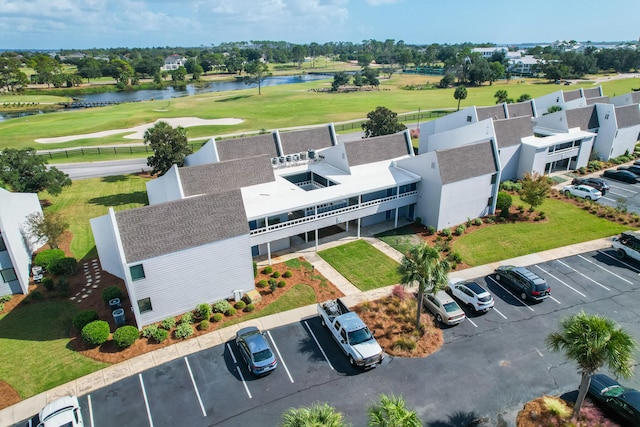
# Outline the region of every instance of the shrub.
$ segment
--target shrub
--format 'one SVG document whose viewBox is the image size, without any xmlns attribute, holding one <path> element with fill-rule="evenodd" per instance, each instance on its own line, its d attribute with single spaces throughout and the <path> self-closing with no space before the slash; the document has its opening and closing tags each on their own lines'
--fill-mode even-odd
<svg viewBox="0 0 640 427">
<path fill-rule="evenodd" d="M 480 226 L 482 223 L 482 219 L 480 218 L 475 218 L 473 221 L 474 225 L 476 226 Z"/>
<path fill-rule="evenodd" d="M 247 305 L 252 303 L 253 302 L 251 296 L 247 294 L 243 295 L 242 299 Z"/>
<path fill-rule="evenodd" d="M 179 339 L 185 339 L 192 335 L 194 333 L 193 328 L 190 323 L 181 323 L 181 324 L 177 326 L 176 330 L 174 332 L 175 337 Z"/>
<path fill-rule="evenodd" d="M 394 342 L 393 346 L 394 348 L 406 351 L 412 351 L 416 348 L 416 344 L 415 340 L 414 340 L 409 337 L 400 337 Z"/>
<path fill-rule="evenodd" d="M 416 217 L 415 220 L 415 224 L 418 226 L 422 225 L 422 218 L 420 217 Z"/>
<path fill-rule="evenodd" d="M 406 291 L 404 286 L 398 284 L 398 285 L 393 286 L 392 291 L 392 295 L 402 300 L 406 299 Z"/>
<path fill-rule="evenodd" d="M 487 217 L 486 220 L 485 220 L 487 224 L 493 224 L 495 222 L 493 218 L 489 217 Z"/>
<path fill-rule="evenodd" d="M 196 308 L 196 311 L 199 317 L 203 319 L 209 319 L 213 311 L 211 305 L 207 303 L 201 303 L 203 304 L 199 304 Z"/>
<path fill-rule="evenodd" d="M 228 317 L 233 316 L 237 313 L 236 309 L 232 307 L 231 307 L 227 310 L 226 310 L 224 314 Z"/>
<path fill-rule="evenodd" d="M 45 289 L 49 291 L 52 291 L 54 288 L 54 282 L 52 278 L 48 277 L 47 277 L 42 280 L 42 284 Z"/>
<path fill-rule="evenodd" d="M 271 277 L 275 278 L 279 278 L 280 276 L 280 272 L 276 271 L 274 272 L 273 273 Z"/>
<path fill-rule="evenodd" d="M 259 288 L 266 288 L 268 285 L 268 283 L 265 279 L 261 280 L 255 285 Z"/>
<path fill-rule="evenodd" d="M 249 303 L 244 309 L 245 312 L 250 312 L 254 311 L 255 307 L 256 306 L 252 303 Z"/>
<path fill-rule="evenodd" d="M 43 294 L 39 291 L 36 290 L 36 291 L 31 292 L 29 295 L 31 299 L 36 300 L 42 300 L 43 298 Z"/>
<path fill-rule="evenodd" d="M 161 343 L 167 339 L 169 335 L 168 331 L 164 329 L 159 328 L 154 331 L 152 337 L 157 343 Z"/>
<path fill-rule="evenodd" d="M 230 308 L 232 308 L 231 304 L 226 300 L 221 300 L 214 303 L 213 307 L 213 311 L 216 313 L 224 313 Z"/>
<path fill-rule="evenodd" d="M 220 322 L 222 320 L 223 316 L 223 314 L 221 313 L 214 313 L 212 317 L 212 320 L 215 322 Z"/>
<path fill-rule="evenodd" d="M 158 330 L 159 329 L 157 325 L 153 324 L 143 328 L 142 332 L 142 336 L 145 338 L 149 338 L 154 337 L 154 336 Z"/>
<path fill-rule="evenodd" d="M 34 261 L 34 265 L 42 266 L 41 267 L 46 270 L 49 270 L 49 264 L 53 261 L 59 259 L 64 258 L 65 254 L 63 250 L 57 249 L 47 249 L 49 250 L 44 250 L 40 252 L 35 256 Z"/>
<path fill-rule="evenodd" d="M 254 278 L 257 277 L 258 272 L 257 265 L 257 264 L 254 260 L 253 262 L 253 270 Z"/>
<path fill-rule="evenodd" d="M 210 321 L 205 319 L 200 322 L 199 327 L 200 330 L 208 330 L 210 326 Z"/>
<path fill-rule="evenodd" d="M 100 345 L 107 341 L 110 333 L 109 325 L 106 321 L 100 320 L 94 320 L 83 327 L 81 333 L 83 340 L 87 343 L 91 345 L 96 346 Z"/>
<path fill-rule="evenodd" d="M 51 261 L 48 268 L 48 271 L 56 275 L 66 275 L 71 276 L 76 274 L 77 268 L 77 262 L 74 258 L 68 257 L 64 257 Z"/>
<path fill-rule="evenodd" d="M 282 288 L 286 286 L 286 282 L 283 280 L 279 281 L 278 280 L 277 286 L 278 288 Z"/>
<path fill-rule="evenodd" d="M 271 274 L 273 272 L 273 268 L 270 266 L 266 266 L 262 271 L 263 274 Z"/>
<path fill-rule="evenodd" d="M 502 191 L 513 191 L 518 192 L 522 189 L 521 183 L 517 182 L 513 182 L 509 180 L 505 180 L 507 181 L 503 181 L 498 188 Z"/>
<path fill-rule="evenodd" d="M 0 302 L 0 312 L 4 311 L 4 303 Z"/>
<path fill-rule="evenodd" d="M 161 323 L 161 328 L 168 330 L 176 326 L 176 322 L 175 318 L 171 317 L 164 319 Z"/>
<path fill-rule="evenodd" d="M 435 234 L 436 230 L 436 228 L 435 227 L 430 225 L 431 226 L 427 226 L 427 231 L 428 235 L 432 235 Z"/>
<path fill-rule="evenodd" d="M 85 326 L 90 323 L 94 321 L 99 320 L 99 316 L 96 310 L 83 310 L 78 312 L 74 315 L 72 319 L 72 323 L 78 331 L 82 331 Z"/>
<path fill-rule="evenodd" d="M 283 273 L 282 277 L 285 278 L 291 278 L 292 276 L 292 272 L 290 270 L 286 270 L 288 271 L 285 271 L 285 273 Z"/>
<path fill-rule="evenodd" d="M 112 299 L 117 298 L 121 298 L 123 297 L 123 293 L 121 289 L 117 286 L 113 285 L 106 288 L 102 291 L 102 299 L 107 303 Z"/>
<path fill-rule="evenodd" d="M 1 297 L 0 298 L 0 303 L 5 303 L 11 301 L 12 297 L 12 295 L 5 295 Z"/>
<path fill-rule="evenodd" d="M 241 310 L 245 308 L 246 307 L 246 303 L 244 301 L 240 300 L 241 301 L 237 301 L 234 305 L 234 308 L 237 310 Z"/>
<path fill-rule="evenodd" d="M 458 225 L 455 230 L 455 234 L 458 236 L 460 236 L 465 233 L 466 227 L 463 225 Z"/>
<path fill-rule="evenodd" d="M 446 237 L 452 236 L 451 235 L 452 233 L 450 228 L 445 228 L 441 230 L 441 234 Z"/>
<path fill-rule="evenodd" d="M 181 316 L 180 323 L 182 324 L 187 323 L 185 324 L 190 324 L 194 323 L 194 318 L 193 313 L 189 312 L 186 313 L 185 313 Z"/>
<path fill-rule="evenodd" d="M 269 287 L 272 293 L 273 292 L 276 290 L 277 286 L 277 281 L 274 279 L 270 279 L 269 282 Z"/>
<path fill-rule="evenodd" d="M 117 329 L 113 334 L 113 340 L 117 346 L 121 349 L 129 347 L 139 338 L 139 333 L 137 328 L 133 326 L 122 326 Z"/>
<path fill-rule="evenodd" d="M 466 225 L 467 229 L 468 228 L 472 226 L 472 220 L 471 218 L 467 218 Z"/>
</svg>

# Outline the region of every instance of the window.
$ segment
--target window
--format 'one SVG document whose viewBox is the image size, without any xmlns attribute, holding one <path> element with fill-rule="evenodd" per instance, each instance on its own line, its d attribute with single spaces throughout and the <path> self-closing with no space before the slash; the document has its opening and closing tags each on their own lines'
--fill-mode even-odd
<svg viewBox="0 0 640 427">
<path fill-rule="evenodd" d="M 142 264 L 137 264 L 139 265 L 130 266 L 130 271 L 131 277 L 133 281 L 139 280 L 145 278 L 145 274 L 144 269 Z"/>
<path fill-rule="evenodd" d="M 491 179 L 491 184 L 495 184 L 497 180 L 497 174 L 492 174 Z"/>
<path fill-rule="evenodd" d="M 144 313 L 150 311 L 152 311 L 152 307 L 151 303 L 150 298 L 145 298 L 143 299 L 137 301 L 137 302 L 139 310 L 140 313 Z"/>
<path fill-rule="evenodd" d="M 9 282 L 17 280 L 17 277 L 13 268 L 7 268 L 9 269 L 0 270 L 0 275 L 5 283 L 9 283 Z"/>
</svg>

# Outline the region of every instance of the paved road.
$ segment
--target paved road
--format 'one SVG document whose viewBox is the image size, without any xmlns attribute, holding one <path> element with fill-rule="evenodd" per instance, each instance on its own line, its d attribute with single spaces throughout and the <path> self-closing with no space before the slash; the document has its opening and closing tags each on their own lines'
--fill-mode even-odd
<svg viewBox="0 0 640 427">
<path fill-rule="evenodd" d="M 91 426 L 146 426 L 199 425 L 222 426 L 255 425 L 273 426 L 279 423 L 282 413 L 291 407 L 308 406 L 315 402 L 328 402 L 346 415 L 346 420 L 356 426 L 365 426 L 367 422 L 366 408 L 383 393 L 403 394 L 409 407 L 416 410 L 428 427 L 466 427 L 475 419 L 483 420 L 482 426 L 515 426 L 515 415 L 526 401 L 544 394 L 560 395 L 576 390 L 579 380 L 574 364 L 565 360 L 562 354 L 548 352 L 543 339 L 557 329 L 560 318 L 581 311 L 605 314 L 626 329 L 640 341 L 640 263 L 618 260 L 609 248 L 541 261 L 529 268 L 546 278 L 552 289 L 552 297 L 538 304 L 523 302 L 495 280 L 492 273 L 476 279 L 493 293 L 496 302 L 494 310 L 482 315 L 467 312 L 469 318 L 456 327 L 443 327 L 445 343 L 439 351 L 425 358 L 387 358 L 384 364 L 371 371 L 361 372 L 351 367 L 316 315 L 268 330 L 268 338 L 276 349 L 281 363 L 277 370 L 267 377 L 255 379 L 247 372 L 233 340 L 168 362 L 82 396 L 80 400 L 85 421 L 91 419 Z M 640 389 L 640 376 L 623 382 Z"/>
</svg>

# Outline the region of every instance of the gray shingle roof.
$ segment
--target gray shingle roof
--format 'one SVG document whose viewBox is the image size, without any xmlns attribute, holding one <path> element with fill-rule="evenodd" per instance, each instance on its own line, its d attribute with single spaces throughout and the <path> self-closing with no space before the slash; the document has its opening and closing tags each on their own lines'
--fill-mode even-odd
<svg viewBox="0 0 640 427">
<path fill-rule="evenodd" d="M 632 105 L 616 107 L 615 106 L 616 118 L 618 128 L 625 128 L 633 126 L 640 124 L 640 109 L 638 104 L 632 104 Z"/>
<path fill-rule="evenodd" d="M 443 185 L 497 172 L 496 162 L 490 140 L 475 144 L 462 146 L 448 150 L 436 151 L 436 155 L 440 171 L 441 179 Z"/>
<path fill-rule="evenodd" d="M 480 121 L 490 118 L 493 119 L 505 119 L 506 117 L 505 110 L 503 104 L 497 104 L 499 105 L 484 107 L 476 107 L 479 122 Z"/>
<path fill-rule="evenodd" d="M 185 197 L 203 194 L 217 193 L 268 182 L 275 181 L 273 169 L 268 155 L 257 156 L 195 166 L 179 168 L 179 174 Z"/>
<path fill-rule="evenodd" d="M 369 138 L 344 143 L 349 165 L 354 166 L 401 157 L 409 154 L 405 135 L 405 131 L 395 134 Z"/>
<path fill-rule="evenodd" d="M 609 104 L 610 102 L 610 100 L 608 96 L 600 96 L 602 97 L 597 97 L 587 98 L 587 105 L 592 105 L 596 103 L 604 103 Z"/>
<path fill-rule="evenodd" d="M 274 132 L 260 135 L 225 140 L 215 141 L 216 146 L 219 158 L 221 161 L 237 159 L 266 154 L 270 157 L 278 157 L 278 153 L 276 141 Z"/>
<path fill-rule="evenodd" d="M 591 98 L 597 98 L 602 96 L 600 92 L 600 88 L 598 87 L 596 88 L 583 89 L 584 97 L 588 99 Z"/>
<path fill-rule="evenodd" d="M 246 234 L 249 232 L 246 216 L 240 189 L 228 192 L 206 195 L 122 211 L 115 214 L 126 260 L 129 263 L 143 260 Z"/>
<path fill-rule="evenodd" d="M 563 98 L 565 102 L 567 102 L 578 99 L 582 97 L 580 90 L 578 89 L 579 90 L 569 91 L 563 91 Z"/>
<path fill-rule="evenodd" d="M 507 104 L 507 108 L 510 118 L 524 116 L 534 117 L 533 106 L 531 101 L 526 101 L 517 103 Z"/>
<path fill-rule="evenodd" d="M 579 127 L 583 131 L 588 131 L 599 127 L 599 123 L 597 113 L 594 105 L 586 107 L 568 110 L 566 110 L 567 124 L 569 128 Z"/>
<path fill-rule="evenodd" d="M 315 150 L 329 147 L 333 145 L 331 127 L 327 125 L 325 126 L 297 131 L 285 132 L 279 132 L 281 144 L 283 151 L 283 155 L 293 154 L 310 150 Z"/>
<path fill-rule="evenodd" d="M 533 125 L 529 116 L 523 116 L 502 120 L 495 120 L 493 123 L 496 136 L 496 142 L 499 149 L 520 144 L 523 137 L 534 136 Z"/>
</svg>

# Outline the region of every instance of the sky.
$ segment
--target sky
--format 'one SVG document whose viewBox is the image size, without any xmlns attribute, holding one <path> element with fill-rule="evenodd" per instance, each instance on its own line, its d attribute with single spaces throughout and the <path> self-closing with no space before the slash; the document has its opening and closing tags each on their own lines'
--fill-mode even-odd
<svg viewBox="0 0 640 427">
<path fill-rule="evenodd" d="M 123 47 L 192 47 L 218 45 L 225 42 L 260 40 L 285 41 L 299 44 L 337 42 L 360 43 L 364 40 L 401 40 L 408 44 L 452 44 L 464 42 L 506 44 L 553 42 L 557 40 L 598 41 L 637 41 L 640 36 L 640 0 L 541 0 L 533 1 L 511 0 L 183 0 L 0 0 L 0 49 L 79 49 Z"/>
</svg>

